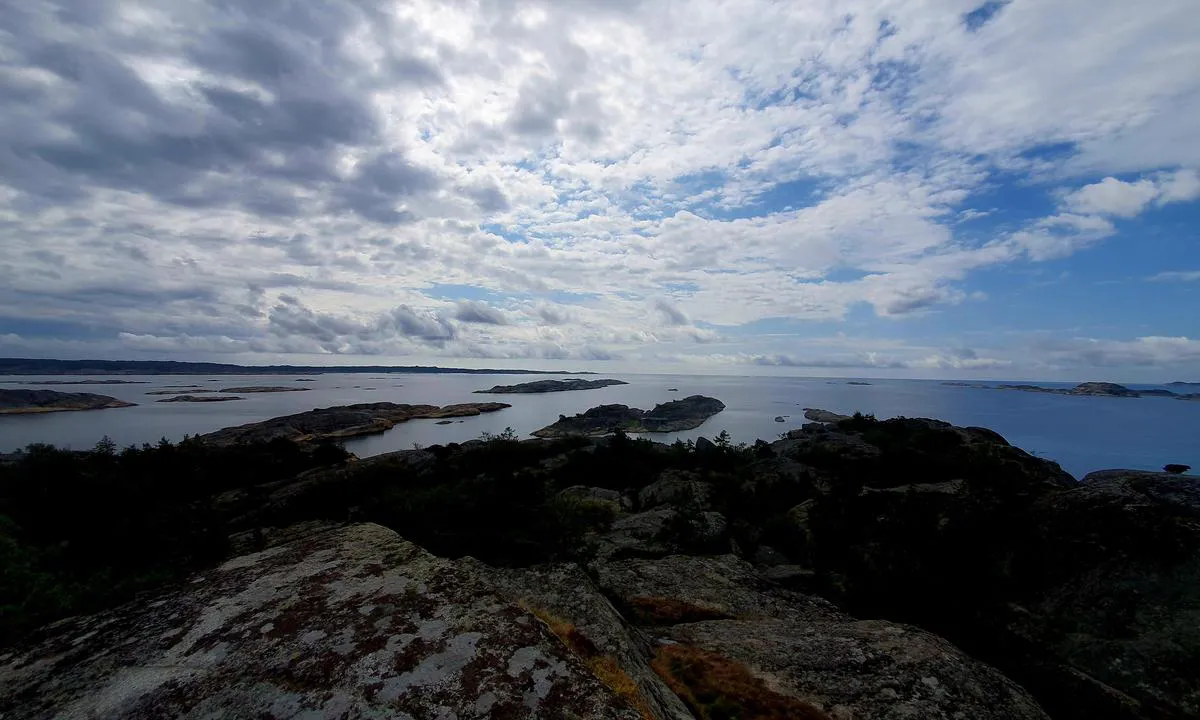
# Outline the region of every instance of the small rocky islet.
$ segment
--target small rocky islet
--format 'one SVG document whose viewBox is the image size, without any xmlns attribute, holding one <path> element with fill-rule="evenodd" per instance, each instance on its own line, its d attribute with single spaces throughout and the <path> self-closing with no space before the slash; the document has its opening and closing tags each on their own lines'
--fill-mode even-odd
<svg viewBox="0 0 1200 720">
<path fill-rule="evenodd" d="M 613 379 L 599 379 L 595 380 L 581 379 L 567 379 L 565 380 L 542 380 L 510 385 L 497 385 L 487 390 L 478 390 L 473 392 L 481 394 L 535 394 L 587 390 L 619 385 L 627 385 L 627 382 Z"/>
<path fill-rule="evenodd" d="M 219 538 L 221 551 L 180 582 L 94 614 L 78 614 L 26 636 L 0 652 L 0 717 L 80 717 L 341 716 L 610 718 L 624 720 L 710 718 L 1061 720 L 1186 718 L 1200 714 L 1200 635 L 1200 479 L 1180 474 L 1111 470 L 1076 480 L 1051 462 L 1031 456 L 990 430 L 923 419 L 878 420 L 806 408 L 807 425 L 745 447 L 709 442 L 663 444 L 617 436 L 516 440 L 504 436 L 319 464 L 288 478 L 259 478 L 182 500 L 205 518 L 204 543 Z M 356 418 L 433 416 L 482 408 L 380 405 L 302 414 L 202 437 L 187 448 L 186 465 L 258 452 L 284 453 Z"/>
<path fill-rule="evenodd" d="M 629 433 L 665 433 L 689 430 L 699 427 L 710 418 L 725 409 L 725 405 L 717 399 L 699 395 L 693 395 L 682 399 L 659 404 L 648 411 L 617 404 L 603 405 L 592 408 L 583 413 L 570 417 L 560 415 L 559 421 L 531 433 L 534 437 L 547 438 L 608 435 L 618 431 Z"/>
</svg>

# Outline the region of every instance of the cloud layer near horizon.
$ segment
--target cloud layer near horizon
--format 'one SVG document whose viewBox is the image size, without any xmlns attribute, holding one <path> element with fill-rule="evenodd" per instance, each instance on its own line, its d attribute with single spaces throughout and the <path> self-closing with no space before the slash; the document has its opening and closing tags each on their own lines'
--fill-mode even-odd
<svg viewBox="0 0 1200 720">
<path fill-rule="evenodd" d="M 622 369 L 1015 376 L 1200 374 L 1200 342 L 1152 306 L 1114 321 L 1096 316 L 1074 262 L 1103 246 L 1137 252 L 1140 224 L 1174 211 L 1196 214 L 1200 161 L 1200 20 L 1187 0 L 1163 0 L 1150 9 L 1117 2 L 974 2 L 664 3 L 630 0 L 394 2 L 359 0 L 166 3 L 107 0 L 42 1 L 0 10 L 0 222 L 0 353 L 12 355 L 200 358 L 232 361 L 429 362 L 544 366 L 595 362 Z M 1071 321 L 1007 310 L 1008 277 L 1041 275 L 1047 267 L 1073 287 Z M 1196 302 L 1194 235 L 1156 267 L 1123 279 Z"/>
</svg>

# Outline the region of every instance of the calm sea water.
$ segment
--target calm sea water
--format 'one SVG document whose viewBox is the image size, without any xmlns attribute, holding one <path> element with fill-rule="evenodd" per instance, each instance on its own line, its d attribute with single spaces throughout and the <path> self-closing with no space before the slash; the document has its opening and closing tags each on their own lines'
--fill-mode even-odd
<svg viewBox="0 0 1200 720">
<path fill-rule="evenodd" d="M 362 456 L 438 443 L 460 442 L 510 427 L 522 435 L 554 422 L 560 414 L 571 415 L 601 404 L 617 403 L 644 408 L 692 394 L 706 394 L 722 400 L 728 408 L 694 431 L 653 437 L 665 441 L 715 435 L 725 429 L 739 442 L 776 438 L 780 433 L 803 423 L 803 407 L 815 407 L 846 413 L 861 411 L 881 418 L 899 416 L 939 418 L 957 424 L 989 427 L 1034 455 L 1053 459 L 1077 477 L 1102 468 L 1158 469 L 1167 462 L 1200 466 L 1200 403 L 1158 398 L 1073 397 L 942 385 L 937 381 L 867 379 L 870 385 L 848 385 L 844 379 L 660 375 L 613 375 L 630 385 L 563 393 L 495 396 L 471 394 L 475 390 L 540 378 L 510 376 L 325 374 L 309 376 L 314 382 L 296 383 L 296 376 L 123 376 L 122 380 L 142 380 L 145 384 L 45 386 L 30 384 L 30 380 L 101 380 L 105 378 L 37 377 L 3 377 L 0 388 L 32 387 L 104 394 L 140 404 L 131 408 L 0 417 L 0 453 L 39 441 L 77 449 L 90 448 L 105 434 L 121 445 L 170 440 L 320 407 L 378 401 L 439 405 L 496 399 L 514 405 L 511 409 L 442 426 L 430 420 L 410 421 L 384 434 L 348 441 L 346 448 Z M 306 386 L 305 392 L 243 395 L 244 400 L 220 403 L 159 403 L 146 392 L 174 385 L 194 385 L 210 388 L 256 385 Z M 786 416 L 786 423 L 774 422 L 775 416 Z"/>
</svg>

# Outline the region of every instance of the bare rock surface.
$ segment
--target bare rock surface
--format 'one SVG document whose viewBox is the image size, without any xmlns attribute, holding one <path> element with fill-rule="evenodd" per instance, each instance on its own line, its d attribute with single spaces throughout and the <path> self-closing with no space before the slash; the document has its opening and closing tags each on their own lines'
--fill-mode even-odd
<svg viewBox="0 0 1200 720">
<path fill-rule="evenodd" d="M 0 717 L 37 719 L 254 717 L 259 718 L 604 718 L 638 720 L 639 713 L 603 684 L 533 615 L 499 596 L 472 568 L 435 557 L 377 525 L 358 525 L 319 534 L 231 560 L 151 602 L 131 604 L 97 616 L 67 620 L 44 630 L 39 642 L 0 656 Z"/>
<path fill-rule="evenodd" d="M 479 564 L 482 573 L 492 581 L 502 595 L 531 609 L 570 622 L 574 632 L 581 634 L 603 656 L 613 658 L 619 666 L 635 683 L 639 694 L 656 720 L 691 720 L 692 715 L 680 700 L 651 669 L 649 661 L 653 654 L 651 643 L 641 632 L 631 626 L 595 586 L 581 567 L 571 562 L 525 568 L 492 568 Z"/>
<path fill-rule="evenodd" d="M 827 601 L 783 589 L 759 575 L 751 565 L 733 556 L 703 557 L 680 556 L 595 563 L 597 585 L 633 618 L 642 620 L 643 630 L 660 643 L 680 644 L 706 651 L 743 665 L 773 691 L 807 702 L 838 720 L 896 720 L 914 718 L 941 720 L 1044 720 L 1047 716 L 1025 691 L 991 667 L 970 658 L 946 640 L 910 626 L 876 620 L 862 621 L 843 614 Z"/>
</svg>

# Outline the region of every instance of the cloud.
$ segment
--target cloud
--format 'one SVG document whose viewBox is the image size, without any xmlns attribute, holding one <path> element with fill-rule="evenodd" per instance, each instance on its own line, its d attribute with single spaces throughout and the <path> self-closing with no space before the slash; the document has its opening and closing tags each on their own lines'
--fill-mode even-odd
<svg viewBox="0 0 1200 720">
<path fill-rule="evenodd" d="M 458 303 L 454 318 L 462 322 L 495 325 L 507 325 L 507 319 L 502 312 L 483 303 L 472 301 L 462 301 Z"/>
<path fill-rule="evenodd" d="M 1153 282 L 1187 282 L 1200 281 L 1200 271 L 1164 271 L 1146 279 Z"/>
<path fill-rule="evenodd" d="M 1091 338 L 1076 338 L 1066 339 L 1044 338 L 1035 343 L 1035 349 L 1047 355 L 1051 361 L 1067 367 L 1083 367 L 1103 369 L 1126 367 L 1170 368 L 1187 366 L 1200 361 L 1200 340 L 1185 337 L 1146 336 L 1127 341 Z"/>
<path fill-rule="evenodd" d="M 897 360 L 883 358 L 874 353 L 865 353 L 852 357 L 828 358 L 806 358 L 794 357 L 786 355 L 754 356 L 750 358 L 752 364 L 762 366 L 823 369 L 891 369 L 907 367 L 904 363 Z"/>
<path fill-rule="evenodd" d="M 1158 196 L 1159 190 L 1153 181 L 1143 180 L 1132 183 L 1125 182 L 1109 177 L 1098 183 L 1086 186 L 1064 197 L 1064 204 L 1069 210 L 1084 214 L 1109 215 L 1126 218 L 1136 216 Z"/>
<path fill-rule="evenodd" d="M 691 325 L 689 318 L 678 308 L 667 301 L 662 299 L 657 299 L 654 304 L 654 308 L 668 325 L 677 326 Z"/>
<path fill-rule="evenodd" d="M 1109 176 L 1098 183 L 1088 185 L 1066 195 L 1062 204 L 1070 211 L 1087 215 L 1105 215 L 1126 218 L 1137 216 L 1153 202 L 1161 205 L 1174 202 L 1186 202 L 1200 198 L 1200 178 L 1194 170 L 1181 170 L 1153 179 L 1144 179 L 1133 182 L 1125 182 Z"/>
<path fill-rule="evenodd" d="M 1105 242 L 1116 256 L 1135 251 L 1141 223 L 1183 216 L 1200 197 L 1200 81 L 1191 2 L 1162 0 L 1151 14 L 1119 2 L 964 2 L 796 4 L 758 0 L 674 4 L 593 0 L 463 3 L 328 0 L 319 4 L 199 0 L 181 7 L 131 0 L 18 4 L 0 16 L 5 43 L 0 121 L 0 308 L 0 332 L 28 351 L 119 353 L 264 355 L 323 354 L 627 363 L 637 369 L 661 357 L 727 366 L 721 355 L 779 359 L 755 368 L 864 367 L 887 371 L 971 371 L 970 362 L 1022 360 L 1005 351 L 960 358 L 954 329 L 994 320 L 1025 263 L 1062 262 Z M 858 345 L 825 355 L 796 350 L 832 324 L 867 332 Z M 1188 280 L 1178 226 L 1162 222 L 1162 280 Z M 1171 336 L 1159 312 L 1149 308 L 1115 333 Z M 909 337 L 913 345 L 890 350 L 889 332 Z M 1035 327 L 1040 318 L 1016 317 L 1018 329 Z M 1085 302 L 1061 312 L 1089 317 Z"/>
</svg>

